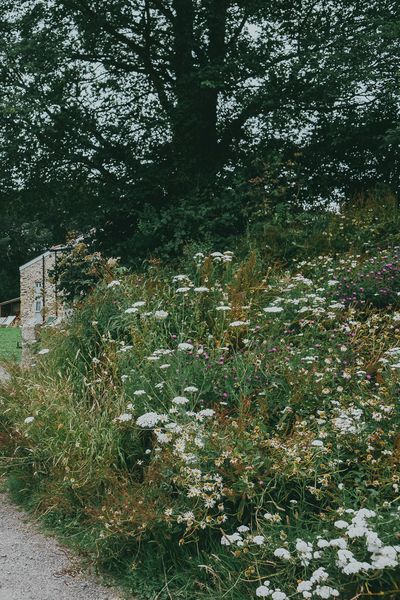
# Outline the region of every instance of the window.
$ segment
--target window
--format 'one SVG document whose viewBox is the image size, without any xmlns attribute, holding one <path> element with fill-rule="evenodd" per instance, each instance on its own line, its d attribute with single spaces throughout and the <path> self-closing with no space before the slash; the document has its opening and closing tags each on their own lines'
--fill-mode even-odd
<svg viewBox="0 0 400 600">
<path fill-rule="evenodd" d="M 35 284 L 35 312 L 36 314 L 41 313 L 43 306 L 43 289 L 42 282 L 40 281 L 36 281 Z"/>
</svg>

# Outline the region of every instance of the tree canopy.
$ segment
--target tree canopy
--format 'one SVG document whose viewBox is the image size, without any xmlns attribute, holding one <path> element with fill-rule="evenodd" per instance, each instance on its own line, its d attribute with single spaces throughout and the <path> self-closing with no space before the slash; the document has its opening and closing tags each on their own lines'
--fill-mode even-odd
<svg viewBox="0 0 400 600">
<path fill-rule="evenodd" d="M 399 3 L 393 0 L 336 0 L 108 0 L 3 0 L 0 9 L 0 70 L 1 208 L 11 216 L 0 224 L 3 247 L 14 228 L 25 223 L 41 223 L 37 231 L 46 231 L 45 237 L 59 241 L 69 229 L 97 228 L 99 241 L 124 257 L 157 252 L 177 253 L 185 241 L 210 238 L 218 241 L 241 231 L 260 204 L 270 207 L 276 201 L 300 205 L 354 194 L 380 184 L 398 191 L 399 41 Z M 28 255 L 37 245 L 28 243 L 24 249 Z"/>
</svg>

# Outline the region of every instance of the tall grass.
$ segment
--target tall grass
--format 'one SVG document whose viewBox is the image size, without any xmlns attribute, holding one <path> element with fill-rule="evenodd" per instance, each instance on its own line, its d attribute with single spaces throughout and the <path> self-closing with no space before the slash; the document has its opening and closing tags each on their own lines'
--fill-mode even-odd
<svg viewBox="0 0 400 600">
<path fill-rule="evenodd" d="M 398 309 L 399 280 L 393 278 L 390 297 L 372 275 L 389 264 L 399 267 L 399 258 L 391 231 L 383 249 L 381 237 L 373 246 L 375 217 L 371 217 L 369 243 L 349 240 L 363 213 L 353 216 L 332 215 L 328 231 L 348 232 L 347 250 L 340 252 L 337 240 L 316 257 L 291 256 L 290 267 L 253 249 L 241 261 L 228 251 L 187 256 L 176 274 L 152 263 L 147 276 L 134 274 L 102 283 L 61 329 L 44 332 L 33 370 L 14 373 L 13 382 L 1 390 L 0 440 L 3 466 L 14 492 L 70 540 L 74 540 L 99 567 L 117 576 L 141 599 L 191 598 L 242 600 L 246 598 L 357 598 L 378 595 L 393 599 L 399 596 L 399 470 L 398 410 L 400 313 Z M 356 296 L 342 292 L 349 281 Z"/>
</svg>

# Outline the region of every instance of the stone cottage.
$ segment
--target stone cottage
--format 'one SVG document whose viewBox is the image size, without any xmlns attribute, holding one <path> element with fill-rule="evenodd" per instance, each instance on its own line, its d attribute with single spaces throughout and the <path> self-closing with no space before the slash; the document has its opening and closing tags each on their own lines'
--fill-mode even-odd
<svg viewBox="0 0 400 600">
<path fill-rule="evenodd" d="M 63 305 L 56 285 L 51 281 L 50 274 L 56 265 L 60 254 L 68 249 L 64 246 L 55 246 L 20 267 L 20 286 L 21 308 L 20 315 L 23 344 L 32 343 L 36 337 L 36 328 L 40 325 L 52 324 L 62 318 L 64 314 Z"/>
</svg>

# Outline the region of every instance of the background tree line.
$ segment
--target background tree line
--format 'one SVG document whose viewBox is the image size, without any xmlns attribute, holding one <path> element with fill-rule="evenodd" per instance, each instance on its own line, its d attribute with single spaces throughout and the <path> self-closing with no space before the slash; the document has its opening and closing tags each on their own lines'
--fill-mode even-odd
<svg viewBox="0 0 400 600">
<path fill-rule="evenodd" d="M 17 293 L 17 265 L 50 243 L 62 241 L 68 231 L 96 228 L 99 247 L 131 264 L 149 255 L 175 256 L 188 241 L 211 241 L 218 247 L 244 231 L 250 223 L 271 218 L 276 210 L 300 211 L 332 202 L 349 202 L 357 195 L 379 188 L 399 192 L 399 87 L 400 5 L 394 0 L 336 0 L 108 0 L 3 0 L 0 9 L 0 211 L 0 298 Z"/>
</svg>

